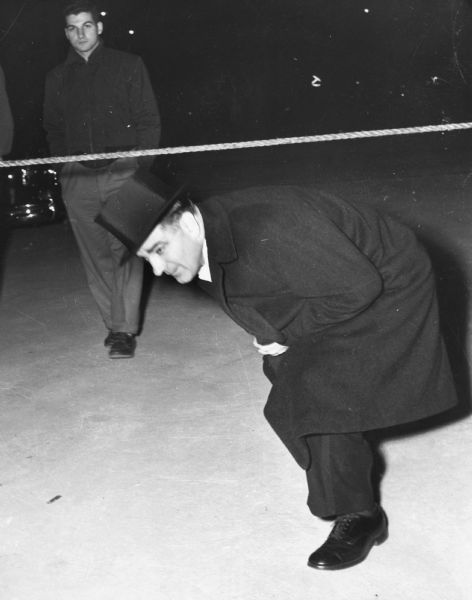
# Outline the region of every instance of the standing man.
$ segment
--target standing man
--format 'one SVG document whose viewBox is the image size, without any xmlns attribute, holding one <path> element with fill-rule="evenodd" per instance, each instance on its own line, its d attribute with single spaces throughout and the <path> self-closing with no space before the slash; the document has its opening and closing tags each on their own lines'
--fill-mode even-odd
<svg viewBox="0 0 472 600">
<path fill-rule="evenodd" d="M 104 29 L 96 6 L 87 0 L 71 2 L 64 8 L 65 34 L 71 46 L 66 60 L 47 74 L 44 105 L 44 126 L 52 155 L 57 156 L 121 151 L 158 147 L 161 127 L 158 109 L 147 71 L 140 57 L 106 47 L 100 37 Z M 136 343 L 135 338 L 140 326 L 140 304 L 142 289 L 143 263 L 137 256 L 123 264 L 122 259 L 125 249 L 120 242 L 97 225 L 94 220 L 104 202 L 121 188 L 124 182 L 132 176 L 138 167 L 148 164 L 149 159 L 122 158 L 117 160 L 87 160 L 65 164 L 60 174 L 63 197 L 71 224 L 79 247 L 89 286 L 108 331 L 105 341 L 110 358 L 130 358 L 134 356 Z"/>
<path fill-rule="evenodd" d="M 14 128 L 12 115 L 6 88 L 4 73 L 2 68 L 0 65 L 0 160 L 6 155 L 10 153 L 13 140 L 13 132 Z"/>
<path fill-rule="evenodd" d="M 182 284 L 198 276 L 200 285 L 213 296 L 232 319 L 254 336 L 254 344 L 263 357 L 263 370 L 273 384 L 264 411 L 271 425 L 307 475 L 309 507 L 314 516 L 334 519 L 334 526 L 326 542 L 309 556 L 308 565 L 317 569 L 343 569 L 363 561 L 374 545 L 384 541 L 388 533 L 387 518 L 378 501 L 371 479 L 373 451 L 364 434 L 369 431 L 416 421 L 448 409 L 457 402 L 448 360 L 440 332 L 434 281 L 430 261 L 410 229 L 368 207 L 356 206 L 325 194 L 294 187 L 266 187 L 246 189 L 211 198 L 196 206 L 187 199 L 166 198 L 135 178 L 130 180 L 105 206 L 97 220 L 152 265 L 155 275 L 169 274 Z"/>
</svg>

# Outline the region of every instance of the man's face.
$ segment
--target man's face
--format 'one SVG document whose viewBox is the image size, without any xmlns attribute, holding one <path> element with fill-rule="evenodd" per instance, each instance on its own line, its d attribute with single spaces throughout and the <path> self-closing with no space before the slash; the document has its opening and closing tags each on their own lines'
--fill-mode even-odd
<svg viewBox="0 0 472 600">
<path fill-rule="evenodd" d="M 190 282 L 197 274 L 203 264 L 203 256 L 202 252 L 204 238 L 203 227 L 196 217 L 189 212 L 185 212 L 176 224 L 168 225 L 158 225 L 152 232 L 138 250 L 137 255 L 146 259 L 151 265 L 156 276 L 160 276 L 164 273 L 173 277 L 181 284 Z"/>
<path fill-rule="evenodd" d="M 80 12 L 82 13 L 68 15 L 66 18 L 65 34 L 71 45 L 83 58 L 87 59 L 88 57 L 99 44 L 99 36 L 103 30 L 103 24 L 100 22 L 95 22 L 91 13 L 87 12 Z"/>
</svg>

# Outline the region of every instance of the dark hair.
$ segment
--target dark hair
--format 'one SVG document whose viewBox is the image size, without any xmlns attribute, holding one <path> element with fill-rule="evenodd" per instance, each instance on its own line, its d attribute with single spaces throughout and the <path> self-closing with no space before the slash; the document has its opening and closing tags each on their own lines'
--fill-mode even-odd
<svg viewBox="0 0 472 600">
<path fill-rule="evenodd" d="M 184 212 L 189 212 L 195 215 L 196 213 L 196 206 L 191 200 L 188 194 L 178 199 L 175 203 L 174 203 L 169 211 L 163 218 L 160 223 L 161 225 L 166 226 L 173 226 Z"/>
<path fill-rule="evenodd" d="M 100 20 L 100 16 L 99 11 L 95 3 L 91 1 L 87 0 L 75 0 L 66 4 L 63 9 L 63 15 L 65 19 L 70 15 L 76 15 L 83 12 L 91 13 L 94 21 L 96 24 Z"/>
</svg>

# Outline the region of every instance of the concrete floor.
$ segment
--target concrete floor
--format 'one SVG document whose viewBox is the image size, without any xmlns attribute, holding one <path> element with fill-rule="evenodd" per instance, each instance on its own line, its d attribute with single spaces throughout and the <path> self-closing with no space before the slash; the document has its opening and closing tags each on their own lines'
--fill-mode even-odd
<svg viewBox="0 0 472 600">
<path fill-rule="evenodd" d="M 300 181 L 310 185 L 317 183 L 351 198 L 365 197 L 412 225 L 429 248 L 437 272 L 443 322 L 462 401 L 458 412 L 416 431 L 394 431 L 380 443 L 386 467 L 382 483 L 383 503 L 391 521 L 389 542 L 373 549 L 367 562 L 342 572 L 318 572 L 305 566 L 307 557 L 326 538 L 331 526 L 310 516 L 306 507 L 305 477 L 263 419 L 262 410 L 269 387 L 248 335 L 231 322 L 213 302 L 192 286 L 181 286 L 170 280 L 149 280 L 146 317 L 135 360 L 110 361 L 103 346 L 104 329 L 86 285 L 68 223 L 13 231 L 5 256 L 0 302 L 1 359 L 0 366 L 1 413 L 0 542 L 0 600 L 289 600 L 316 598 L 323 600 L 467 600 L 472 586 L 471 557 L 472 434 L 469 412 L 470 305 L 472 262 L 470 187 L 466 155 L 460 150 L 452 154 L 441 138 L 430 139 L 419 147 L 416 140 L 319 148 L 303 147 L 258 153 L 186 157 L 167 165 L 177 178 L 191 179 L 205 193 L 205 183 L 214 190 L 247 183 Z"/>
</svg>

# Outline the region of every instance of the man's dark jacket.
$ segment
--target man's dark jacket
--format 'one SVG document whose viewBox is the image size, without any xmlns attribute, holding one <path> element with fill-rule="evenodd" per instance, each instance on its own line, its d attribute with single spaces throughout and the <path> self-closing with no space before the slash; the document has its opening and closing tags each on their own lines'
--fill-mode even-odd
<svg viewBox="0 0 472 600">
<path fill-rule="evenodd" d="M 307 468 L 309 459 L 304 440 L 305 435 L 366 431 L 418 420 L 448 409 L 457 402 L 447 357 L 440 332 L 434 281 L 429 258 L 410 229 L 368 207 L 357 206 L 317 192 L 284 186 L 248 189 L 209 199 L 199 205 L 204 220 L 212 284 L 200 284 L 219 301 L 229 316 L 262 343 L 277 342 L 290 347 L 281 357 L 265 357 L 265 370 L 273 383 L 265 409 L 265 416 L 301 466 Z"/>
<path fill-rule="evenodd" d="M 159 145 L 161 126 L 157 104 L 147 71 L 141 57 L 106 47 L 101 43 L 86 61 L 71 48 L 65 61 L 48 73 L 46 80 L 43 120 L 51 153 L 57 156 L 73 154 L 109 152 L 122 150 L 155 148 Z"/>
</svg>

